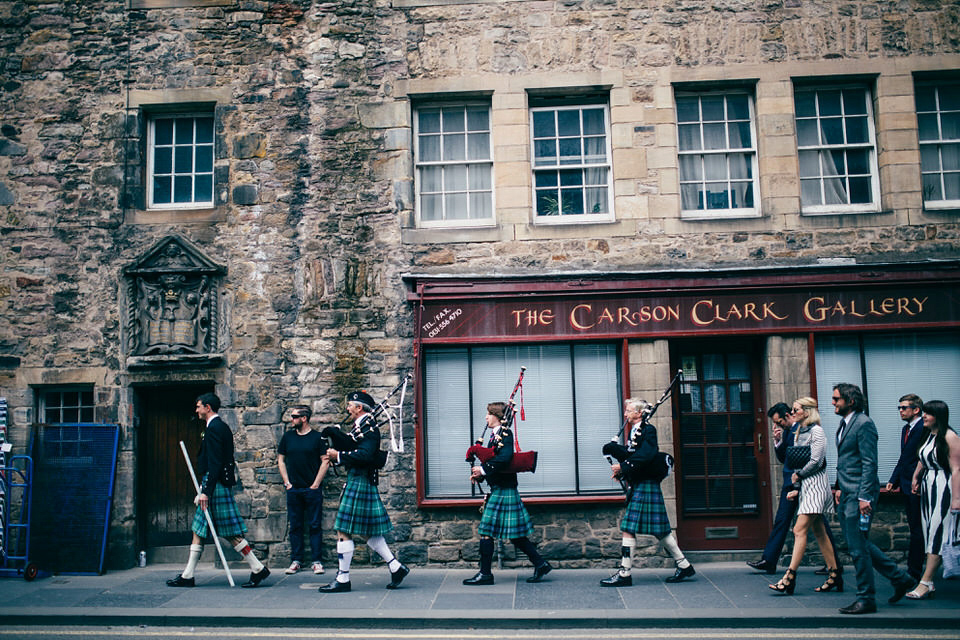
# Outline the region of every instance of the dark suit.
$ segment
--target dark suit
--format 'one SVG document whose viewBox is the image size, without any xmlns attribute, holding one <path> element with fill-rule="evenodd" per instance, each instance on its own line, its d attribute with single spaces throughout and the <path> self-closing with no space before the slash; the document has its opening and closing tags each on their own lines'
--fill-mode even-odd
<svg viewBox="0 0 960 640">
<path fill-rule="evenodd" d="M 232 430 L 216 415 L 208 424 L 203 435 L 197 461 L 196 471 L 198 478 L 202 483 L 201 492 L 209 497 L 212 497 L 217 484 L 222 484 L 222 473 L 226 464 L 234 461 L 234 446 Z"/>
<path fill-rule="evenodd" d="M 908 572 L 918 579 L 922 575 L 925 561 L 924 536 L 921 520 L 920 496 L 912 492 L 912 480 L 918 461 L 917 450 L 929 434 L 929 430 L 923 427 L 922 418 L 918 416 L 913 423 L 904 423 L 901 435 L 901 453 L 896 466 L 891 475 L 889 482 L 894 490 L 899 489 L 903 496 L 910 535 L 908 558 Z"/>
<path fill-rule="evenodd" d="M 778 506 L 770 534 L 762 555 L 762 560 L 777 565 L 787 536 L 791 529 L 791 524 L 799 506 L 799 499 L 788 500 L 787 495 L 792 489 L 792 475 L 794 471 L 786 463 L 786 451 L 788 447 L 793 445 L 796 431 L 799 425 L 795 422 L 784 434 L 780 444 L 775 447 L 774 451 L 777 458 L 783 465 L 783 481 Z M 829 524 L 824 518 L 824 523 L 827 534 L 835 550 L 837 546 Z M 839 567 L 839 555 L 837 559 Z"/>
<path fill-rule="evenodd" d="M 841 493 L 838 514 L 842 530 L 856 569 L 857 600 L 875 605 L 876 595 L 874 568 L 895 585 L 913 583 L 912 579 L 876 546 L 869 539 L 869 531 L 861 532 L 859 528 L 860 515 L 859 504 L 861 500 L 870 502 L 875 509 L 879 493 L 879 483 L 877 475 L 878 452 L 877 448 L 878 434 L 873 420 L 863 413 L 856 412 L 846 415 L 847 425 L 837 431 L 838 442 L 837 485 Z"/>
</svg>

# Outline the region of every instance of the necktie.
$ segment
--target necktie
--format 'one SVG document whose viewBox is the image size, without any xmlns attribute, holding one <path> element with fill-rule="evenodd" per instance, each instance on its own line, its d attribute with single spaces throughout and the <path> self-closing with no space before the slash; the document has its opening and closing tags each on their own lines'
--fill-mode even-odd
<svg viewBox="0 0 960 640">
<path fill-rule="evenodd" d="M 908 439 L 911 428 L 910 422 L 906 422 L 904 427 L 903 430 L 903 443 L 901 444 L 905 445 Z"/>
<path fill-rule="evenodd" d="M 841 441 L 844 428 L 846 423 L 845 418 L 840 421 L 840 424 L 837 433 L 837 443 L 839 444 Z"/>
</svg>

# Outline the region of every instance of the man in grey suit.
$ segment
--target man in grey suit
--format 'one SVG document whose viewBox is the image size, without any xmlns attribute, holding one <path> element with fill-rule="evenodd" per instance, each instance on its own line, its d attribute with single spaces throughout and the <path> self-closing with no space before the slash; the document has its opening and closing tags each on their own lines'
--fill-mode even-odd
<svg viewBox="0 0 960 640">
<path fill-rule="evenodd" d="M 838 518 L 856 570 L 857 600 L 849 606 L 839 609 L 841 614 L 864 614 L 876 612 L 876 591 L 874 579 L 874 568 L 890 581 L 894 588 L 894 594 L 888 599 L 891 604 L 900 600 L 914 585 L 914 580 L 869 540 L 869 526 L 872 519 L 872 510 L 879 496 L 877 433 L 876 425 L 863 411 L 865 403 L 861 389 L 853 384 L 841 383 L 833 386 L 832 401 L 836 414 L 842 417 L 836 436 L 838 461 L 837 466 L 837 489 L 835 496 L 838 506 Z"/>
</svg>

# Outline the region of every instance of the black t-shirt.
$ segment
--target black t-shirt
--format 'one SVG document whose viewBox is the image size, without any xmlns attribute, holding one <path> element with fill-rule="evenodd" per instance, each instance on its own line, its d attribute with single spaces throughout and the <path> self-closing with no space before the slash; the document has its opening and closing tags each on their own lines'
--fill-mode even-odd
<svg viewBox="0 0 960 640">
<path fill-rule="evenodd" d="M 282 437 L 278 449 L 278 453 L 285 456 L 285 463 L 288 479 L 294 488 L 308 488 L 314 481 L 321 465 L 321 458 L 327 451 L 326 439 L 322 437 L 319 432 L 312 430 L 303 435 L 299 435 L 295 429 L 289 429 Z"/>
</svg>

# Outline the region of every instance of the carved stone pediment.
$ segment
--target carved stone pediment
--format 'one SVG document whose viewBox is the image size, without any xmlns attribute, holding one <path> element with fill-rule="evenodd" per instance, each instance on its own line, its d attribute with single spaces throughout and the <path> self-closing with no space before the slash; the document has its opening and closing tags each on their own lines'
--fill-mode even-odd
<svg viewBox="0 0 960 640">
<path fill-rule="evenodd" d="M 178 235 L 170 235 L 159 241 L 140 258 L 123 269 L 126 285 L 127 311 L 125 317 L 125 346 L 128 367 L 215 364 L 223 359 L 220 350 L 220 289 L 226 268 L 210 260 L 194 245 Z"/>
</svg>

